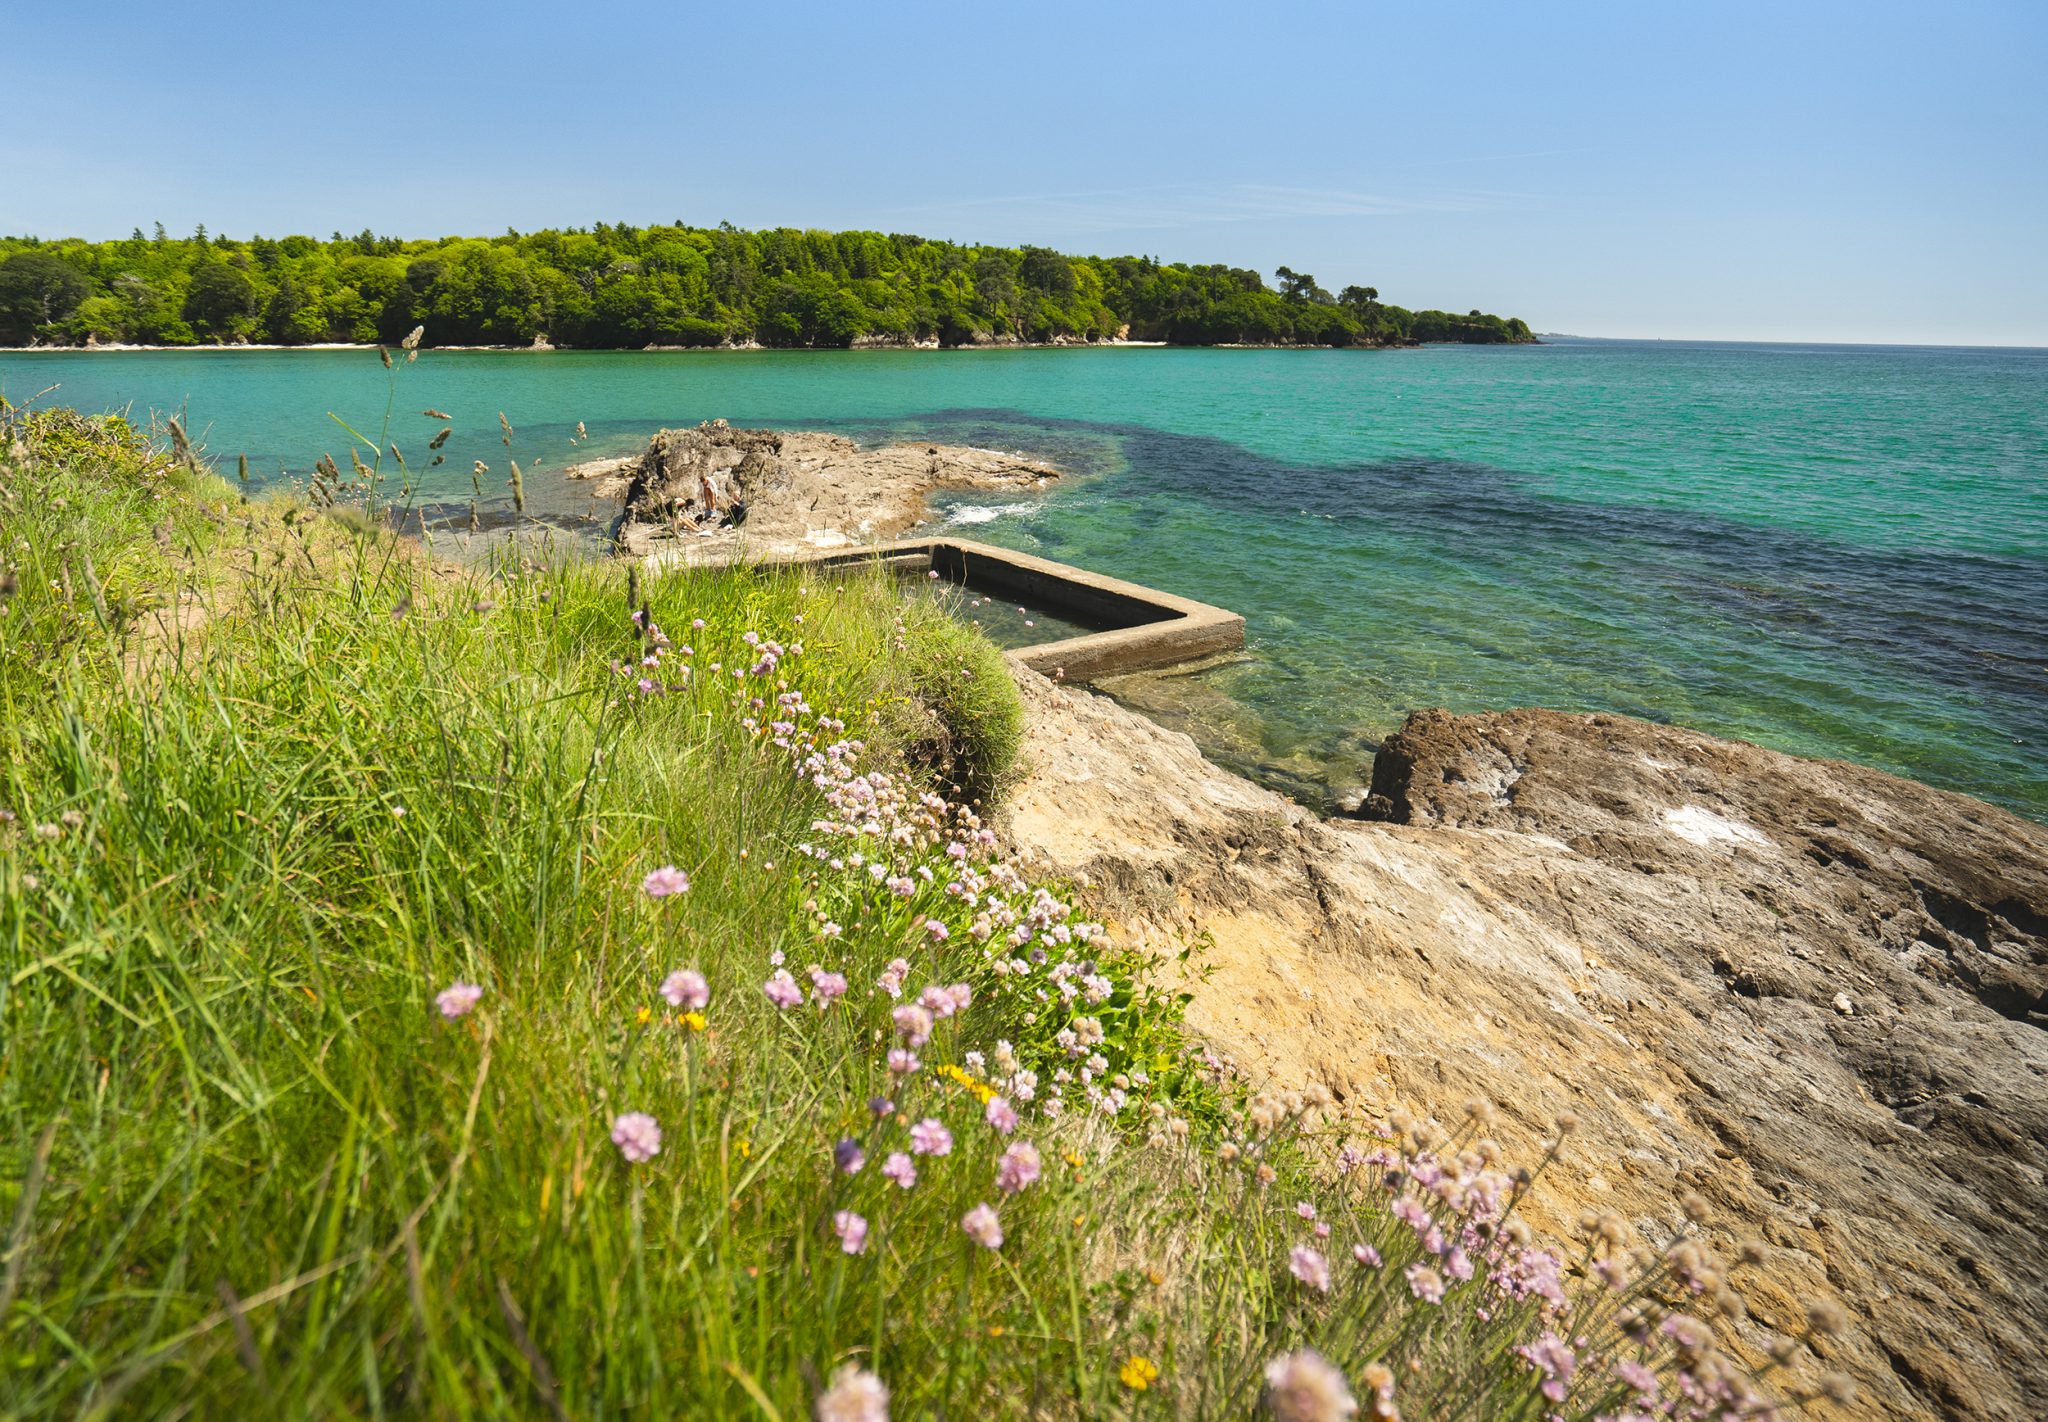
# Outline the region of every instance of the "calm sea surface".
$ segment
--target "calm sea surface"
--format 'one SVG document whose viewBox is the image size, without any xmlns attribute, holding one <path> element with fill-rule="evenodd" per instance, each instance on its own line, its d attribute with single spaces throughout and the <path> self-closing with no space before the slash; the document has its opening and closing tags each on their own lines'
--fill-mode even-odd
<svg viewBox="0 0 2048 1422">
<path fill-rule="evenodd" d="M 932 353 L 428 353 L 400 374 L 391 434 L 416 458 L 444 409 L 460 431 L 421 495 L 467 507 L 473 459 L 492 464 L 486 495 L 505 498 L 498 412 L 511 421 L 532 504 L 565 515 L 577 502 L 548 473 L 575 459 L 635 448 L 654 427 L 722 416 L 739 423 L 837 428 L 867 439 L 910 434 L 1043 453 L 1082 476 L 1039 501 L 951 498 L 940 513 L 964 532 L 1229 606 L 1248 616 L 1251 658 L 1206 680 L 1248 709 L 1260 756 L 1294 764 L 1340 759 L 1422 705 L 1472 710 L 1530 705 L 1617 711 L 1895 770 L 2048 819 L 2048 351 L 1560 341 L 1533 348 L 1448 347 L 1399 352 L 1080 350 Z M 57 383 L 52 399 L 86 408 L 183 409 L 217 457 L 245 453 L 265 476 L 304 472 L 323 450 L 346 462 L 347 435 L 329 412 L 375 438 L 386 415 L 387 374 L 363 352 L 0 354 L 0 393 L 18 399 Z"/>
</svg>

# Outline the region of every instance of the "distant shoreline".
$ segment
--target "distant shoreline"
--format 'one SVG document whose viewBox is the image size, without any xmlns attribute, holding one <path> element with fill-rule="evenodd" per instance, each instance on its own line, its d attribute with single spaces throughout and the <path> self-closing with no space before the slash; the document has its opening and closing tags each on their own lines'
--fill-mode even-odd
<svg viewBox="0 0 2048 1422">
<path fill-rule="evenodd" d="M 774 351 L 809 353 L 854 352 L 986 352 L 1020 350 L 1161 349 L 1198 350 L 1272 350 L 1381 352 L 1418 349 L 1432 345 L 1521 346 L 1543 344 L 1540 340 L 1520 342 L 1410 342 L 1369 345 L 1340 345 L 1295 342 L 1178 344 L 1166 341 L 1127 340 L 965 343 L 953 345 L 919 342 L 870 342 L 845 346 L 769 346 L 754 342 L 705 346 L 651 345 L 636 347 L 567 346 L 519 344 L 422 346 L 422 352 L 479 352 L 545 355 L 558 353 L 653 354 L 736 354 Z M 108 342 L 89 345 L 0 346 L 0 355 L 17 354 L 232 353 L 237 352 L 341 351 L 363 352 L 397 348 L 380 343 L 311 342 L 294 344 L 254 343 L 133 344 Z"/>
</svg>

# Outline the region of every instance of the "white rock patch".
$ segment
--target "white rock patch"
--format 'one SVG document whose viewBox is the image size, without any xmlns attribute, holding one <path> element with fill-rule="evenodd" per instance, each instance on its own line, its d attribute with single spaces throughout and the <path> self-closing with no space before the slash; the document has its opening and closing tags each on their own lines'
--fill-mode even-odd
<svg viewBox="0 0 2048 1422">
<path fill-rule="evenodd" d="M 1730 819 L 1697 804 L 1666 809 L 1663 816 L 1665 828 L 1674 835 L 1700 847 L 1731 846 L 1743 844 L 1762 845 L 1768 843 L 1766 836 L 1747 824 Z"/>
</svg>

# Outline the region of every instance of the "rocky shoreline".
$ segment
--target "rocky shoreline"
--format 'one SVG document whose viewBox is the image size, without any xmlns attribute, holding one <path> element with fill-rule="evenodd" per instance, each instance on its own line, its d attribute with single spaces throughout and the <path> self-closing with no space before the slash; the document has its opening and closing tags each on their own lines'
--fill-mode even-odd
<svg viewBox="0 0 2048 1422">
<path fill-rule="evenodd" d="M 846 437 L 822 433 L 740 429 L 715 419 L 691 428 L 661 430 L 638 456 L 586 462 L 567 470 L 568 478 L 593 481 L 593 496 L 621 501 L 613 538 L 617 551 L 657 566 L 785 557 L 891 539 L 928 517 L 928 495 L 949 488 L 1016 493 L 1041 491 L 1061 476 L 1056 466 L 1015 453 L 919 441 L 865 449 Z"/>
<path fill-rule="evenodd" d="M 1706 1196 L 1720 1240 L 1762 1240 L 1769 1260 L 1739 1275 L 1750 1313 L 1716 1325 L 1759 1362 L 1769 1334 L 1798 1333 L 1810 1302 L 1837 1300 L 1852 1324 L 1821 1348 L 1862 1383 L 1868 1408 L 1819 1415 L 2030 1420 L 2048 1385 L 2048 830 L 1983 803 L 1849 764 L 1810 760 L 1616 716 L 1418 713 L 1381 747 L 1359 815 L 1325 818 L 1207 762 L 1187 736 L 1163 729 L 1107 697 L 1024 674 L 1026 778 L 1011 797 L 1004 829 L 1045 871 L 1081 879 L 1119 936 L 1169 949 L 1197 936 L 1213 943 L 1191 981 L 1190 1022 L 1256 1078 L 1295 1088 L 1319 1081 L 1348 1105 L 1455 1110 L 1472 1095 L 1496 1101 L 1509 1147 L 1530 1153 L 1560 1112 L 1576 1113 L 1579 1133 L 1539 1194 L 1538 1223 L 1569 1235 L 1581 1210 L 1615 1209 L 1652 1239 L 1676 1225 L 1680 1190 Z"/>
</svg>

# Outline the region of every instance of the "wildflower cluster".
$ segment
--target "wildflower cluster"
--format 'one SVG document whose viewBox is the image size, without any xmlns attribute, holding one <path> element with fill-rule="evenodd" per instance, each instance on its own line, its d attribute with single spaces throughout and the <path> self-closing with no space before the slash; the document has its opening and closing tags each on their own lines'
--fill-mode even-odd
<svg viewBox="0 0 2048 1422">
<path fill-rule="evenodd" d="M 1464 1128 L 1454 1133 L 1399 1112 L 1358 1132 L 1325 1090 L 1259 1094 L 1249 1101 L 1218 1154 L 1256 1209 L 1278 1177 L 1269 1159 L 1342 1139 L 1316 1201 L 1263 1205 L 1289 1222 L 1286 1272 L 1305 1310 L 1304 1334 L 1320 1344 L 1275 1359 L 1266 1372 L 1266 1405 L 1275 1418 L 1334 1419 L 1357 1415 L 1351 1383 L 1331 1359 L 1407 1357 L 1422 1381 L 1403 1390 L 1418 1415 L 1455 1413 L 1485 1388 L 1504 1413 L 1510 1396 L 1533 1415 L 1638 1422 L 1780 1416 L 1760 1377 L 1719 1349 L 1701 1310 L 1739 1319 L 1745 1311 L 1725 1266 L 1698 1235 L 1705 1207 L 1695 1196 L 1683 1202 L 1687 1220 L 1656 1248 L 1624 1248 L 1629 1230 L 1611 1211 L 1586 1218 L 1587 1249 L 1573 1266 L 1514 1215 L 1574 1123 L 1567 1115 L 1535 1170 L 1510 1168 L 1484 1130 L 1491 1108 L 1473 1102 Z M 1357 1373 L 1368 1416 L 1398 1419 L 1394 1373 L 1375 1360 Z M 1470 1365 L 1475 1355 L 1512 1358 L 1515 1374 L 1505 1381 Z M 1579 1274 L 1595 1282 L 1566 1287 Z M 1753 1245 L 1741 1257 L 1762 1258 Z"/>
</svg>

